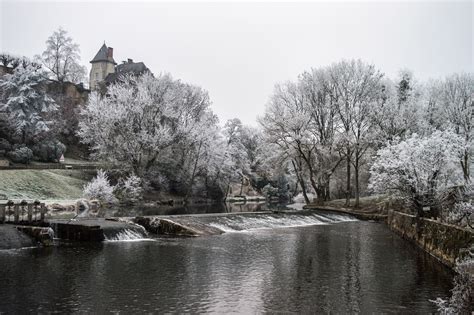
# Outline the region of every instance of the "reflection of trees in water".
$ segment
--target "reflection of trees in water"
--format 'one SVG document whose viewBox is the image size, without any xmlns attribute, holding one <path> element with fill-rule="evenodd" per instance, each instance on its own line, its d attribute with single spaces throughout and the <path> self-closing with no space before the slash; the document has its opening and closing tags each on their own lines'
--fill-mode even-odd
<svg viewBox="0 0 474 315">
<path fill-rule="evenodd" d="M 385 226 L 359 222 L 332 226 L 319 226 L 311 228 L 311 233 L 298 233 L 291 253 L 281 249 L 276 250 L 269 285 L 264 287 L 264 309 L 272 311 L 284 309 L 291 312 L 313 312 L 317 311 L 341 313 L 393 311 L 396 307 L 401 310 L 420 309 L 432 310 L 433 308 L 429 301 L 433 292 L 424 288 L 430 287 L 443 288 L 448 292 L 446 285 L 451 277 L 447 269 L 423 253 L 416 253 L 416 249 L 387 230 Z M 294 257 L 294 263 L 287 264 L 290 260 L 279 257 L 281 252 Z"/>
<path fill-rule="evenodd" d="M 225 203 L 226 212 L 254 212 L 261 211 L 265 210 L 265 205 L 267 205 L 263 202 L 257 203 L 258 202 L 253 203 L 247 202 L 249 203 Z"/>
<path fill-rule="evenodd" d="M 13 313 L 35 313 L 39 311 L 52 310 L 62 313 L 70 313 L 76 306 L 81 305 L 82 310 L 95 310 L 87 301 L 80 296 L 87 296 L 91 289 L 100 288 L 101 279 L 94 270 L 96 266 L 94 262 L 99 257 L 102 247 L 101 243 L 92 245 L 61 248 L 47 248 L 29 249 L 19 252 L 13 256 L 8 255 L 0 257 L 0 276 L 2 280 L 2 290 L 0 290 L 0 310 Z"/>
<path fill-rule="evenodd" d="M 136 206 L 118 207 L 108 210 L 107 211 L 108 216 L 121 216 L 125 217 L 132 216 L 155 215 L 168 215 L 191 214 L 219 213 L 234 212 L 250 212 L 263 211 L 268 208 L 264 202 L 256 203 L 258 202 L 250 202 L 246 203 L 225 203 L 203 204 L 180 205 L 172 206 L 163 205 L 157 206 Z"/>
</svg>

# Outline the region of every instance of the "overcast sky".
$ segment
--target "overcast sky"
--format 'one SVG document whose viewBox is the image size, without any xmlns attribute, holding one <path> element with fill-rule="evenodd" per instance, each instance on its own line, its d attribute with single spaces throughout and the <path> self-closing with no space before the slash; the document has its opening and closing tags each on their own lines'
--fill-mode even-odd
<svg viewBox="0 0 474 315">
<path fill-rule="evenodd" d="M 144 62 L 154 73 L 169 72 L 176 78 L 201 86 L 210 92 L 214 110 L 222 121 L 236 117 L 249 124 L 256 125 L 256 116 L 261 114 L 275 83 L 295 79 L 303 70 L 327 65 L 345 58 L 358 58 L 373 63 L 392 78 L 403 68 L 411 69 L 418 79 L 436 78 L 454 72 L 473 72 L 473 5 L 471 1 L 429 2 L 364 2 L 244 3 L 188 3 L 76 2 L 8 1 L 0 0 L 1 20 L 1 50 L 30 57 L 43 51 L 47 37 L 60 26 L 64 27 L 80 46 L 83 63 L 90 69 L 89 63 L 104 41 L 113 49 L 116 62 L 129 58 Z"/>
</svg>

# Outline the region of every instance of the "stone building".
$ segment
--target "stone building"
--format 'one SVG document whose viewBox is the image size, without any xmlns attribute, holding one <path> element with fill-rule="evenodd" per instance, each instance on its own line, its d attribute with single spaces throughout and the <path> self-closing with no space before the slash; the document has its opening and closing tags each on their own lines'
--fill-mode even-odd
<svg viewBox="0 0 474 315">
<path fill-rule="evenodd" d="M 113 47 L 107 47 L 105 43 L 104 43 L 95 56 L 90 62 L 92 64 L 90 74 L 90 79 L 89 84 L 90 90 L 99 90 L 104 91 L 107 86 L 119 80 L 125 75 L 140 75 L 150 71 L 143 62 L 135 62 L 131 59 L 122 62 L 122 64 L 117 64 L 113 57 Z"/>
<path fill-rule="evenodd" d="M 116 64 L 113 57 L 113 47 L 107 47 L 105 43 L 104 43 L 95 56 L 90 62 L 92 64 L 90 74 L 90 79 L 89 86 L 92 91 L 98 89 L 99 83 L 105 80 L 108 75 L 115 72 L 115 66 Z"/>
</svg>

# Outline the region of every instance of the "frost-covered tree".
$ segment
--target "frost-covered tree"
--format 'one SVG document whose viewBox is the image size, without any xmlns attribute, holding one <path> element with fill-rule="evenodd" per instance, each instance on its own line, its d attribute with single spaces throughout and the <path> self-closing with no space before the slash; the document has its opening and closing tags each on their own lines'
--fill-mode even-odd
<svg viewBox="0 0 474 315">
<path fill-rule="evenodd" d="M 440 99 L 440 105 L 444 110 L 448 123 L 448 128 L 451 128 L 464 139 L 465 147 L 460 162 L 464 177 L 466 181 L 470 181 L 470 171 L 472 156 L 474 148 L 474 74 L 456 74 L 449 77 L 441 84 Z"/>
<path fill-rule="evenodd" d="M 414 133 L 422 134 L 424 130 L 425 109 L 422 105 L 422 100 L 423 88 L 416 83 L 412 74 L 407 71 L 402 71 L 397 81 L 386 79 L 382 81 L 381 101 L 375 110 L 373 110 L 370 116 L 374 125 L 373 134 L 374 132 L 374 145 L 382 144 L 397 138 L 404 139 Z"/>
<path fill-rule="evenodd" d="M 52 78 L 53 78 L 60 82 L 67 81 L 79 83 L 85 80 L 86 68 L 80 64 L 80 52 L 79 45 L 73 42 L 73 39 L 69 36 L 67 31 L 60 27 L 58 30 L 54 31 L 52 35 L 46 40 L 46 50 L 41 54 L 43 55 L 37 57 L 42 63 L 52 74 Z"/>
<path fill-rule="evenodd" d="M 114 191 L 115 187 L 110 183 L 107 173 L 103 170 L 99 170 L 96 177 L 91 181 L 84 186 L 83 190 L 83 194 L 84 198 L 91 199 L 95 199 L 99 200 L 103 202 L 113 203 L 117 201 L 116 196 L 115 198 Z"/>
<path fill-rule="evenodd" d="M 307 165 L 309 169 L 316 169 L 318 189 L 315 190 L 320 200 L 326 201 L 330 199 L 330 181 L 335 171 L 342 161 L 343 157 L 342 138 L 339 131 L 340 125 L 337 114 L 338 108 L 334 98 L 335 88 L 327 69 L 312 69 L 312 71 L 303 73 L 299 78 L 299 82 L 304 98 L 304 102 L 306 110 L 311 118 L 308 131 L 310 132 L 315 149 L 315 152 L 311 167 Z"/>
<path fill-rule="evenodd" d="M 428 136 L 422 137 L 415 134 L 404 141 L 397 143 L 390 144 L 377 152 L 377 156 L 370 170 L 371 175 L 369 188 L 376 192 L 390 194 L 406 201 L 417 214 L 422 215 L 423 207 L 439 206 L 438 199 L 439 194 L 450 187 L 457 186 L 463 183 L 461 170 L 458 165 L 459 157 L 462 153 L 464 148 L 463 139 L 451 131 L 437 131 Z"/>
<path fill-rule="evenodd" d="M 265 136 L 265 141 L 275 145 L 273 149 L 274 156 L 267 157 L 267 160 L 273 160 L 273 165 L 285 166 L 287 163 L 291 163 L 300 184 L 303 189 L 303 193 L 306 197 L 306 190 L 305 179 L 303 176 L 303 166 L 308 169 L 308 176 L 312 187 L 315 191 L 321 189 L 318 185 L 317 172 L 313 164 L 316 152 L 316 144 L 313 136 L 310 131 L 311 120 L 312 118 L 305 103 L 305 96 L 301 87 L 297 83 L 289 82 L 276 85 L 267 105 L 264 116 L 258 120 L 263 129 Z M 305 197 L 307 203 L 309 199 Z M 323 197 L 319 194 L 319 198 Z"/>
<path fill-rule="evenodd" d="M 177 170 L 183 154 L 186 155 L 190 144 L 198 129 L 203 117 L 210 113 L 208 93 L 199 88 L 173 80 L 170 75 L 162 75 L 156 78 L 149 74 L 137 77 L 127 77 L 121 82 L 109 87 L 105 97 L 93 92 L 85 108 L 81 113 L 81 120 L 79 124 L 79 135 L 84 143 L 90 144 L 92 150 L 96 158 L 108 161 L 126 170 L 131 171 L 141 178 L 150 179 L 156 178 L 156 172 L 160 172 L 159 164 L 164 160 L 172 161 L 168 169 L 172 172 Z M 186 152 L 178 151 L 181 146 Z"/>
<path fill-rule="evenodd" d="M 53 99 L 48 96 L 45 90 L 45 86 L 47 79 L 44 72 L 33 65 L 27 64 L 24 68 L 23 64 L 15 68 L 12 74 L 7 74 L 0 78 L 0 86 L 1 92 L 0 111 L 7 112 L 9 119 L 9 124 L 11 125 L 14 135 L 20 138 L 21 143 L 29 144 L 40 134 L 48 131 L 50 123 L 44 119 L 44 114 L 51 111 L 56 110 L 57 107 Z"/>
<path fill-rule="evenodd" d="M 351 164 L 354 168 L 355 196 L 355 207 L 359 207 L 360 187 L 360 169 L 364 158 L 373 141 L 374 133 L 373 122 L 371 118 L 371 113 L 379 107 L 383 100 L 382 89 L 383 91 L 382 80 L 383 74 L 372 65 L 365 63 L 360 60 L 352 60 L 350 61 L 343 61 L 332 65 L 329 69 L 329 73 L 333 87 L 332 99 L 336 105 L 343 134 L 343 141 L 345 145 L 346 169 L 346 205 L 348 205 L 351 194 Z"/>
</svg>

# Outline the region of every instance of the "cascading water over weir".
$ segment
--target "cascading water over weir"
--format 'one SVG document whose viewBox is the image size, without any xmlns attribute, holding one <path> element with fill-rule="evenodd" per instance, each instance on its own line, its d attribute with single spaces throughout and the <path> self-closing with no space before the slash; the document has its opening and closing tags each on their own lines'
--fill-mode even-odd
<svg viewBox="0 0 474 315">
<path fill-rule="evenodd" d="M 249 232 L 260 230 L 330 224 L 358 220 L 348 215 L 344 215 L 327 212 L 301 211 L 289 211 L 291 212 L 274 213 L 270 212 L 260 213 L 236 213 L 193 215 L 157 216 L 113 219 L 81 218 L 74 220 L 53 220 L 48 223 L 54 231 L 54 238 L 62 240 L 87 241 L 105 241 L 109 242 L 150 240 L 152 235 L 187 236 L 219 235 L 224 233 Z"/>
<path fill-rule="evenodd" d="M 316 225 L 331 224 L 358 220 L 353 217 L 348 215 L 343 215 L 331 213 L 318 213 L 306 211 L 299 211 L 290 213 L 232 214 L 199 215 L 185 216 L 149 217 L 138 217 L 134 219 L 134 222 L 145 227 L 148 232 L 155 234 L 186 236 L 214 235 L 232 232 L 248 232 L 266 229 L 297 227 Z"/>
</svg>

